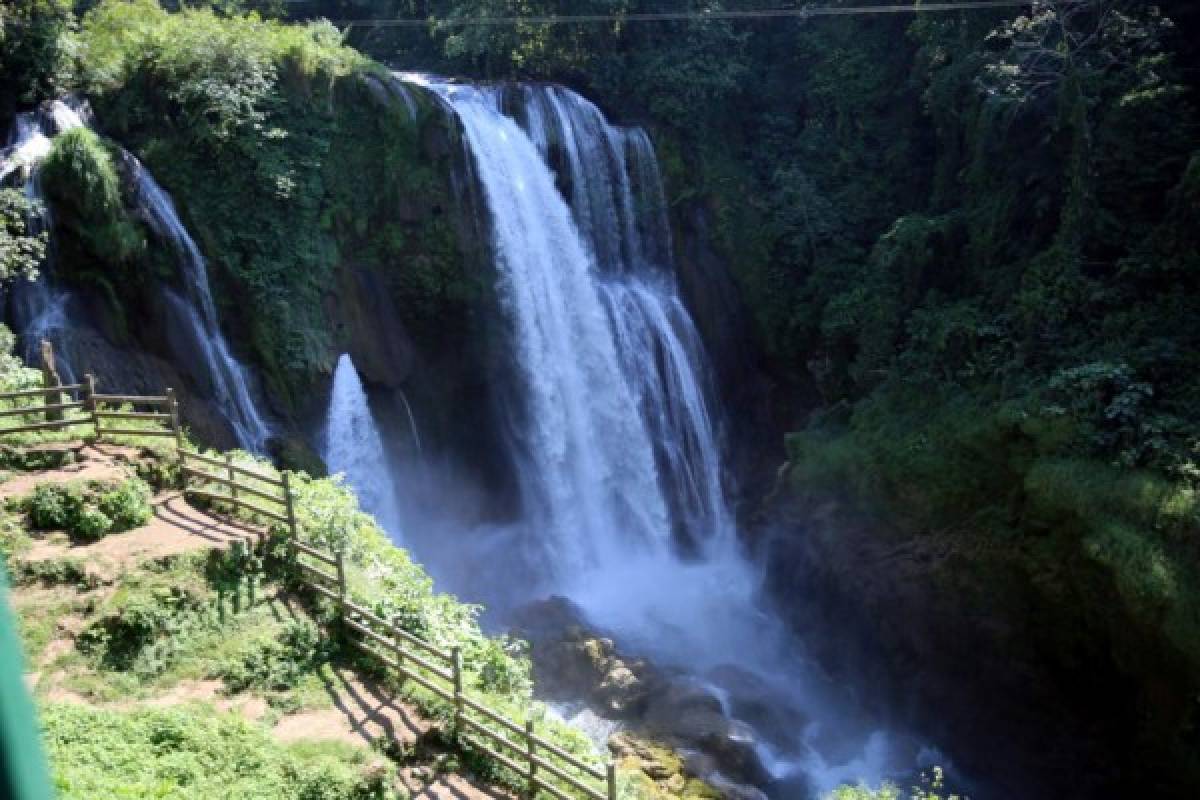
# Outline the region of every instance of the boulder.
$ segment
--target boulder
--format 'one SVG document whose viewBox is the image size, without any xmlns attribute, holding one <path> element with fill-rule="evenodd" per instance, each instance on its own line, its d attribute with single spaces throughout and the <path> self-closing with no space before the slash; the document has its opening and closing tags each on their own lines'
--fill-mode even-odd
<svg viewBox="0 0 1200 800">
<path fill-rule="evenodd" d="M 563 597 L 553 597 L 523 608 L 514 619 L 515 633 L 530 642 L 536 680 L 541 690 L 550 698 L 576 700 L 584 697 L 598 713 L 612 719 L 633 719 L 640 714 L 659 679 L 655 671 L 643 661 L 623 658 L 618 652 L 612 639 L 597 634 L 587 629 L 582 610 Z"/>
<path fill-rule="evenodd" d="M 718 771 L 737 780 L 760 784 L 770 780 L 770 776 L 758 755 L 756 741 L 751 727 L 729 716 L 724 701 L 715 687 L 691 676 L 680 676 L 648 698 L 645 712 L 640 721 L 645 730 L 655 736 L 702 750 L 712 758 Z"/>
</svg>

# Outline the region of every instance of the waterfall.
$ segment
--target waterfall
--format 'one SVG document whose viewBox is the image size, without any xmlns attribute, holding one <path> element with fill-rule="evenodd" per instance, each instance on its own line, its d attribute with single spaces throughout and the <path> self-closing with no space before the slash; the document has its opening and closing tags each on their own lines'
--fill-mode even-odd
<svg viewBox="0 0 1200 800">
<path fill-rule="evenodd" d="M 186 298 L 164 288 L 164 299 L 185 341 L 171 341 L 182 364 L 192 365 L 206 395 L 215 401 L 244 448 L 262 453 L 270 431 L 251 398 L 247 372 L 231 353 L 220 329 L 209 285 L 205 261 L 178 216 L 170 198 L 135 157 L 122 150 L 122 158 L 134 181 L 136 200 L 143 218 L 155 233 L 173 247 L 180 265 Z M 51 231 L 53 222 L 42 198 L 38 175 L 40 164 L 51 149 L 53 137 L 66 130 L 89 125 L 87 105 L 73 100 L 55 100 L 38 110 L 17 114 L 11 139 L 0 160 L 0 185 L 17 179 L 29 197 L 37 203 L 38 210 L 30 223 L 35 231 Z M 76 377 L 71 360 L 68 307 L 72 294 L 55 285 L 52 256 L 34 282 L 18 282 L 13 288 L 10 305 L 13 322 L 21 340 L 26 361 L 37 362 L 40 339 L 50 339 L 55 345 L 60 371 L 68 382 Z"/>
<path fill-rule="evenodd" d="M 87 107 L 75 101 L 56 100 L 41 109 L 17 114 L 6 147 L 0 156 L 0 186 L 16 183 L 35 206 L 27 226 L 34 233 L 50 232 L 52 225 L 50 212 L 43 199 L 39 177 L 40 165 L 51 149 L 53 137 L 65 131 L 86 125 Z M 39 341 L 46 339 L 54 343 L 60 375 L 68 382 L 75 381 L 75 371 L 72 365 L 67 308 L 71 294 L 55 284 L 53 273 L 53 246 L 51 242 L 46 260 L 34 281 L 15 281 L 11 291 L 11 316 L 22 354 L 28 363 L 37 363 L 40 358 Z"/>
<path fill-rule="evenodd" d="M 343 353 L 337 362 L 327 418 L 324 457 L 330 471 L 343 474 L 347 482 L 356 491 L 362 508 L 373 515 L 382 527 L 395 538 L 400 536 L 395 487 L 379 430 L 369 406 L 365 389 L 349 355 Z"/>
<path fill-rule="evenodd" d="M 572 575 L 619 557 L 623 550 L 665 547 L 669 533 L 668 505 L 661 489 L 650 430 L 637 409 L 637 389 L 622 370 L 593 257 L 536 146 L 513 119 L 501 113 L 499 90 L 453 85 L 436 86 L 461 119 L 488 207 L 492 210 L 493 245 L 500 277 L 500 295 L 514 322 L 516 363 L 523 392 L 525 429 L 516 433 L 525 501 L 546 532 L 534 545 L 543 547 L 546 567 L 559 575 Z"/>
<path fill-rule="evenodd" d="M 512 89 L 434 85 L 462 120 L 486 201 L 493 214 L 493 242 L 501 275 L 501 294 L 514 319 L 528 426 L 515 439 L 525 443 L 523 483 L 550 536 L 548 560 L 555 570 L 571 574 L 625 557 L 630 543 L 654 550 L 675 546 L 695 551 L 730 542 L 735 534 L 724 493 L 718 431 L 712 407 L 709 371 L 696 327 L 679 299 L 670 266 L 670 240 L 656 158 L 644 131 L 611 126 L 593 104 L 561 87 L 525 86 Z M 564 191 L 560 192 L 550 165 L 558 165 Z M 513 118 L 503 112 L 516 106 Z"/>
<path fill-rule="evenodd" d="M 411 75 L 404 77 L 436 93 L 461 122 L 471 166 L 486 203 L 501 304 L 512 326 L 516 391 L 510 392 L 513 444 L 527 519 L 516 535 L 525 537 L 551 579 L 533 590 L 564 594 L 581 607 L 591 622 L 613 632 L 634 651 L 703 677 L 731 715 L 742 697 L 762 717 L 756 747 L 760 767 L 782 796 L 794 796 L 798 782 L 809 790 L 826 791 L 848 776 L 875 782 L 894 765 L 889 738 L 849 709 L 854 704 L 810 667 L 786 629 L 760 602 L 760 574 L 741 554 L 723 476 L 719 414 L 703 344 L 676 288 L 663 188 L 651 141 L 644 131 L 612 126 L 594 105 L 571 91 L 555 86 L 471 86 Z"/>
<path fill-rule="evenodd" d="M 182 274 L 185 298 L 169 289 L 164 289 L 164 298 L 187 341 L 175 344 L 177 355 L 199 368 L 198 374 L 205 384 L 203 391 L 215 401 L 234 432 L 241 446 L 253 452 L 263 453 L 270 431 L 252 399 L 248 372 L 232 354 L 220 328 L 210 288 L 205 260 L 180 219 L 170 197 L 136 158 L 126 152 L 125 162 L 134 180 L 139 211 L 153 231 L 174 249 Z"/>
<path fill-rule="evenodd" d="M 678 543 L 701 549 L 715 540 L 726 543 L 735 535 L 721 480 L 718 428 L 710 410 L 713 388 L 701 340 L 690 315 L 680 301 L 670 266 L 671 240 L 661 179 L 652 144 L 642 129 L 611 126 L 596 106 L 579 95 L 557 86 L 520 86 L 518 117 L 547 164 L 561 163 L 560 172 L 565 174 L 573 217 L 588 242 L 599 275 L 598 290 L 609 317 L 622 373 L 630 380 L 652 442 L 664 498 L 671 511 L 672 528 Z"/>
<path fill-rule="evenodd" d="M 406 415 L 409 425 L 410 434 L 412 438 L 415 450 L 419 455 L 423 453 L 423 449 L 420 436 L 415 417 L 407 396 L 401 388 L 399 393 Z"/>
</svg>

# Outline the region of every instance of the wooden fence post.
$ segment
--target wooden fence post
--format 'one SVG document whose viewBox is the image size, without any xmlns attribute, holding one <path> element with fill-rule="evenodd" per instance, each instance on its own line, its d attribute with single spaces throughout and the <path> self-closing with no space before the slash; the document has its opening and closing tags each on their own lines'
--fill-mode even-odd
<svg viewBox="0 0 1200 800">
<path fill-rule="evenodd" d="M 537 769 L 535 758 L 534 723 L 532 719 L 527 719 L 525 724 L 526 754 L 528 766 L 529 797 L 534 798 L 537 793 Z"/>
<path fill-rule="evenodd" d="M 56 365 L 56 361 L 52 343 L 48 340 L 42 339 L 40 345 L 40 350 L 42 365 L 43 388 L 50 389 L 62 386 L 62 382 Z M 63 402 L 61 393 L 52 393 L 44 395 L 43 405 L 57 405 Z M 63 420 L 64 416 L 62 410 L 45 411 L 45 418 L 47 422 Z"/>
<path fill-rule="evenodd" d="M 452 658 L 454 701 L 455 708 L 454 717 L 454 725 L 456 738 L 463 733 L 463 717 L 464 711 L 462 669 L 461 648 L 456 646 L 451 649 Z"/>
<path fill-rule="evenodd" d="M 84 409 L 94 413 L 96 405 L 95 397 L 96 391 L 96 384 L 94 375 L 89 373 L 84 376 Z"/>
<path fill-rule="evenodd" d="M 171 428 L 174 433 L 177 447 L 177 452 L 182 462 L 184 449 L 182 427 L 181 428 L 178 406 L 178 401 L 174 389 L 168 387 L 164 393 L 167 399 L 168 411 L 170 415 Z"/>
<path fill-rule="evenodd" d="M 336 562 L 339 602 L 339 607 L 344 615 L 347 596 L 347 583 L 346 579 L 344 550 L 339 549 L 336 554 Z"/>
<path fill-rule="evenodd" d="M 245 561 L 247 581 L 248 607 L 251 608 L 255 605 L 256 599 L 256 589 L 258 566 L 258 558 L 252 539 L 247 539 L 246 544 L 246 550 L 247 556 Z"/>
<path fill-rule="evenodd" d="M 607 790 L 608 800 L 616 800 L 617 796 L 616 769 L 614 762 L 609 761 L 606 767 Z"/>
<path fill-rule="evenodd" d="M 290 477 L 288 471 L 282 471 L 282 477 L 286 514 L 289 531 L 289 552 L 292 570 L 296 569 L 299 554 L 297 546 L 299 537 L 294 508 L 293 496 L 290 484 Z"/>
<path fill-rule="evenodd" d="M 235 565 L 235 575 L 239 575 L 243 571 L 244 563 L 244 543 L 239 539 L 232 542 L 230 546 L 230 555 Z M 233 609 L 235 614 L 240 614 L 242 609 L 241 602 L 241 581 L 235 577 L 233 600 Z"/>
<path fill-rule="evenodd" d="M 229 489 L 232 497 L 235 502 L 234 505 L 237 506 L 238 492 L 236 485 L 236 473 L 234 467 L 232 453 L 227 453 L 225 458 L 227 469 L 227 473 L 230 484 Z"/>
<path fill-rule="evenodd" d="M 392 625 L 395 630 L 393 632 L 394 652 L 399 666 L 403 667 L 405 659 L 401 636 L 396 632 L 402 629 L 400 622 L 400 616 L 397 615 L 392 618 Z"/>
</svg>

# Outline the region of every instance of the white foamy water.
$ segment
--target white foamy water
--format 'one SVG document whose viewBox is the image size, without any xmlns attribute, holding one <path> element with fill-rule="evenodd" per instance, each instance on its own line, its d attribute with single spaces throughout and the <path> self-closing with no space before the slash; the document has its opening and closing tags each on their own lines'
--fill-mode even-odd
<svg viewBox="0 0 1200 800">
<path fill-rule="evenodd" d="M 31 233 L 49 233 L 53 223 L 49 210 L 45 203 L 40 182 L 40 167 L 52 147 L 54 137 L 63 132 L 87 125 L 87 106 L 74 101 L 56 100 L 36 110 L 17 114 L 5 149 L 0 155 L 0 186 L 18 186 L 33 203 L 35 209 L 26 222 Z M 21 353 L 29 364 L 40 363 L 40 342 L 44 339 L 54 343 L 57 364 L 61 377 L 68 382 L 75 382 L 70 345 L 70 322 L 67 310 L 72 297 L 70 292 L 56 285 L 53 273 L 54 248 L 51 241 L 46 259 L 34 281 L 17 280 L 12 287 L 11 313 L 14 330 L 18 334 Z"/>
<path fill-rule="evenodd" d="M 163 290 L 167 301 L 174 311 L 174 321 L 187 338 L 182 355 L 198 362 L 199 374 L 206 384 L 205 391 L 215 402 L 232 429 L 240 445 L 251 452 L 263 453 L 271 430 L 257 408 L 252 396 L 248 371 L 233 355 L 221 330 L 210 287 L 205 259 L 180 218 L 171 197 L 161 188 L 147 169 L 131 154 L 125 153 L 125 159 L 136 183 L 136 197 L 141 214 L 157 235 L 173 248 L 186 292 L 184 298 L 169 290 Z"/>
<path fill-rule="evenodd" d="M 349 355 L 343 353 L 337 362 L 326 424 L 324 457 L 330 472 L 343 474 L 348 484 L 354 488 L 363 509 L 374 515 L 378 523 L 395 539 L 401 538 L 396 489 L 379 430 L 370 408 L 364 387 Z"/>
</svg>

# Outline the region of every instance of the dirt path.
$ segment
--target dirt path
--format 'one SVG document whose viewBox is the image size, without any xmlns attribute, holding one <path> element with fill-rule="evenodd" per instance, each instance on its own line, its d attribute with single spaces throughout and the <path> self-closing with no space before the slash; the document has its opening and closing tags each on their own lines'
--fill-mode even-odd
<svg viewBox="0 0 1200 800">
<path fill-rule="evenodd" d="M 21 561 L 35 562 L 69 558 L 83 562 L 93 594 L 105 594 L 123 575 L 151 562 L 186 553 L 229 547 L 234 541 L 255 542 L 264 531 L 204 512 L 189 505 L 179 492 L 165 492 L 153 498 L 154 515 L 147 525 L 124 533 L 110 534 L 95 542 L 74 544 L 58 534 L 38 539 Z M 391 739 L 400 753 L 408 751 L 431 731 L 432 725 L 414 709 L 348 668 L 336 668 L 325 687 L 332 701 L 331 708 L 286 714 L 270 728 L 280 741 L 335 740 L 366 748 L 382 736 Z M 136 448 L 75 444 L 61 446 L 76 453 L 76 462 L 58 469 L 18 475 L 0 484 L 0 502 L 30 493 L 38 483 L 63 483 L 79 480 L 121 480 L 135 475 Z M 185 680 L 146 699 L 116 707 L 161 707 L 201 701 L 256 722 L 269 712 L 264 698 L 248 693 L 228 695 L 221 680 Z M 430 767 L 405 767 L 399 779 L 411 797 L 426 800 L 511 800 L 512 795 L 474 783 L 460 774 L 439 774 Z M 56 685 L 56 676 L 45 672 L 58 657 L 73 650 L 81 619 L 70 613 L 57 620 L 53 639 L 29 660 L 35 671 L 26 676 L 32 686 L 49 679 L 42 693 L 48 699 L 92 705 L 94 701 Z M 45 593 L 82 595 L 83 590 L 60 586 L 52 589 L 30 586 L 13 588 L 11 601 L 18 612 Z M 293 617 L 303 612 L 288 598 L 279 598 Z"/>
<path fill-rule="evenodd" d="M 73 452 L 76 461 L 57 469 L 16 475 L 0 484 L 0 501 L 29 494 L 38 483 L 53 483 L 60 484 L 74 481 L 107 480 L 121 480 L 133 473 L 132 463 L 138 456 L 138 449 L 114 445 L 69 443 L 38 448 L 43 451 Z"/>
</svg>

